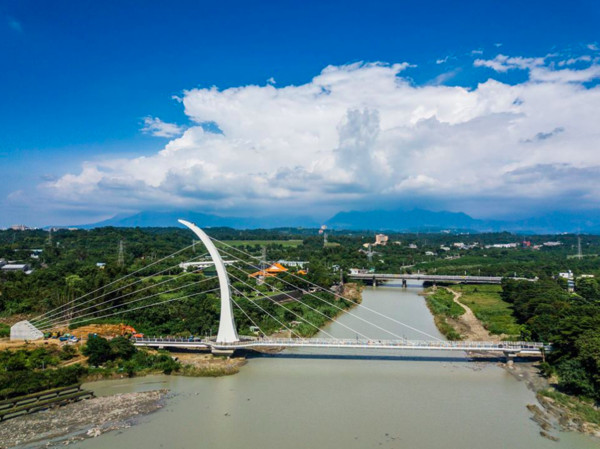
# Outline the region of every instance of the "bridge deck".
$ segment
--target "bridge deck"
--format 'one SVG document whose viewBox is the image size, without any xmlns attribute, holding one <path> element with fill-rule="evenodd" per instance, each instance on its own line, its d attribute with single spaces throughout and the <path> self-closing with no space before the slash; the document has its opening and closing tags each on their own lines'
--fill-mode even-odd
<svg viewBox="0 0 600 449">
<path fill-rule="evenodd" d="M 371 340 L 349 339 L 311 339 L 257 338 L 245 337 L 242 341 L 230 343 L 220 343 L 207 339 L 148 338 L 140 338 L 134 339 L 134 345 L 139 346 L 166 347 L 197 348 L 207 348 L 219 350 L 224 350 L 293 347 L 316 348 L 384 349 L 389 350 L 424 350 L 457 351 L 496 352 L 518 354 L 541 355 L 542 350 L 549 351 L 550 347 L 538 342 L 495 342 L 473 341 L 435 341 L 413 340 Z"/>
<path fill-rule="evenodd" d="M 350 279 L 370 281 L 407 280 L 407 281 L 412 280 L 436 282 L 476 283 L 485 284 L 500 284 L 503 278 L 498 276 L 483 276 L 449 275 L 412 274 L 369 273 L 356 273 L 348 275 Z M 511 279 L 522 280 L 535 281 L 538 279 L 518 278 L 513 278 Z"/>
</svg>

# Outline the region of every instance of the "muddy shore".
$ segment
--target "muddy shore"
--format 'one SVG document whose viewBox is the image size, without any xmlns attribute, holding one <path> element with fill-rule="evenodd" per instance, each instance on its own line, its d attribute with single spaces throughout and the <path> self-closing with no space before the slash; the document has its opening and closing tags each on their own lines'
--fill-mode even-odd
<svg viewBox="0 0 600 449">
<path fill-rule="evenodd" d="M 63 446 L 83 439 L 96 437 L 106 432 L 129 427 L 136 423 L 139 418 L 163 407 L 168 390 L 156 390 L 146 392 L 121 394 L 104 397 L 99 397 L 28 415 L 17 417 L 0 423 L 0 449 L 22 447 L 26 445 L 30 448 L 45 448 L 59 445 Z"/>
</svg>

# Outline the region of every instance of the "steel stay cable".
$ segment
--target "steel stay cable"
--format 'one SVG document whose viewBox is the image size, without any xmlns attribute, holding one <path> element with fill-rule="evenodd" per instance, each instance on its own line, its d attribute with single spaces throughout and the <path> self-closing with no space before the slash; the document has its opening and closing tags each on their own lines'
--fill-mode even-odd
<svg viewBox="0 0 600 449">
<path fill-rule="evenodd" d="M 321 298 L 308 292 L 308 295 L 312 296 L 328 305 L 330 305 L 342 312 L 354 317 L 395 337 L 401 340 L 406 340 L 405 338 L 400 336 L 365 319 L 359 316 L 354 314 L 347 310 L 328 302 Z M 337 323 L 347 328 L 360 335 L 368 340 L 370 338 L 340 322 Z M 297 301 L 299 301 L 290 295 L 275 287 L 272 287 L 289 297 L 294 299 Z M 328 317 L 320 311 L 316 309 L 313 309 L 317 312 L 325 316 L 329 319 L 331 317 Z M 281 281 L 293 286 L 293 284 L 287 282 L 282 279 L 278 278 Z M 305 303 L 299 302 L 302 304 L 312 309 L 313 308 Z M 223 252 L 231 257 L 234 257 L 224 251 Z M 239 270 L 242 271 L 240 268 L 234 267 Z M 251 267 L 256 268 L 251 265 Z M 234 275 L 231 276 L 235 277 Z"/>
<path fill-rule="evenodd" d="M 57 310 L 52 314 L 42 319 L 36 320 L 38 326 L 44 326 L 56 320 L 56 317 L 62 315 L 68 312 L 76 309 L 97 299 L 104 297 L 109 294 L 117 291 L 122 290 L 137 284 L 147 279 L 152 277 L 157 276 L 178 266 L 180 264 L 175 264 L 159 272 L 148 275 L 126 285 L 104 293 L 100 295 L 87 300 L 82 303 L 74 305 L 64 310 Z M 189 260 L 190 261 L 203 257 L 209 253 L 205 253 L 205 254 L 195 257 Z M 73 313 L 78 313 L 80 310 L 76 312 Z M 33 320 L 31 324 L 34 324 Z"/>
<path fill-rule="evenodd" d="M 321 329 L 313 323 L 309 321 L 305 318 L 294 311 L 290 309 L 285 308 L 283 305 L 278 303 L 274 300 L 249 284 L 236 277 L 236 276 L 230 273 L 232 277 L 248 287 L 258 293 L 265 298 L 269 300 L 280 307 L 284 308 L 285 310 L 290 312 L 300 319 L 305 322 L 319 331 L 321 331 L 329 337 L 334 338 L 331 334 Z M 297 299 L 289 296 L 297 302 L 310 308 L 315 311 L 320 313 L 328 318 L 330 318 L 323 314 L 319 311 L 303 303 Z"/>
<path fill-rule="evenodd" d="M 174 291 L 189 287 L 193 283 L 188 283 L 170 290 L 168 290 L 139 298 L 119 304 L 107 308 L 104 310 L 109 310 L 120 307 L 137 302 L 160 295 L 170 293 Z M 58 327 L 61 327 L 69 323 L 73 320 L 77 320 L 84 317 L 92 315 L 99 311 L 95 311 L 70 319 L 66 319 L 60 322 L 44 327 L 40 328 L 41 331 L 46 330 Z M 199 285 L 209 281 L 215 279 L 215 277 L 211 277 L 202 280 L 196 283 L 196 285 Z"/>
<path fill-rule="evenodd" d="M 278 303 L 274 300 L 249 284 L 238 278 L 234 274 L 229 273 L 233 278 L 250 288 L 275 304 L 289 311 L 297 317 L 313 327 L 331 338 L 336 338 L 327 332 L 321 329 L 313 323 L 309 321 L 305 318 L 294 311 L 286 308 L 282 305 Z M 324 316 L 328 319 L 331 319 L 322 312 L 314 308 L 307 304 L 303 303 L 299 300 L 284 292 L 278 289 L 275 289 L 284 294 L 300 304 L 305 306 L 314 311 Z M 342 323 L 338 323 L 347 328 L 353 332 L 360 335 L 365 338 L 368 339 L 365 335 L 347 326 Z M 243 271 L 239 267 L 238 270 Z"/>
<path fill-rule="evenodd" d="M 197 271 L 193 272 L 184 272 L 180 274 L 168 279 L 155 284 L 150 285 L 139 290 L 134 291 L 117 297 L 106 300 L 98 304 L 94 304 L 85 308 L 76 310 L 72 313 L 78 314 L 86 310 L 88 310 L 126 297 L 164 284 L 172 281 L 187 275 L 196 273 Z M 63 322 L 66 318 L 62 315 L 60 316 L 43 322 L 42 326 L 48 326 L 54 323 L 62 320 Z M 90 301 L 86 301 L 80 305 L 84 305 Z M 67 312 L 64 311 L 60 314 Z M 117 289 L 116 291 L 121 289 Z M 96 299 L 101 297 L 97 297 Z"/>
<path fill-rule="evenodd" d="M 128 274 L 105 285 L 93 291 L 76 298 L 69 302 L 35 317 L 30 321 L 36 320 L 36 321 L 45 316 L 49 313 L 54 311 L 63 307 L 86 297 L 101 290 L 106 287 L 140 272 L 146 269 L 180 253 L 194 246 L 194 242 L 193 244 L 186 247 L 182 249 L 168 255 L 152 263 L 133 272 Z"/>
<path fill-rule="evenodd" d="M 251 301 L 251 303 L 260 309 L 269 316 L 276 321 L 283 327 L 287 330 L 290 331 L 290 334 L 294 334 L 297 338 L 301 338 L 298 334 L 291 329 L 289 328 L 283 323 L 255 302 Z M 232 286 L 233 289 L 241 295 L 244 296 L 236 288 Z"/>
<path fill-rule="evenodd" d="M 213 289 L 188 295 L 167 300 L 161 301 L 148 305 L 139 306 L 134 308 L 120 311 L 98 317 L 93 317 L 73 324 L 79 325 L 83 323 L 120 314 L 142 309 L 155 306 L 161 304 L 165 304 L 170 302 L 177 301 L 189 298 L 195 296 L 203 294 L 210 293 L 214 291 L 219 290 L 219 288 Z"/>
<path fill-rule="evenodd" d="M 189 287 L 192 283 L 191 282 L 181 286 L 168 290 L 139 298 L 109 307 L 105 309 L 106 311 L 138 302 L 160 295 L 169 293 Z M 72 321 L 92 315 L 99 312 L 97 311 L 93 311 L 77 317 L 66 319 L 48 326 L 40 328 L 41 331 L 46 330 L 54 328 L 61 327 L 68 324 Z M 196 286 L 197 285 L 204 283 L 215 278 L 213 277 L 197 282 Z"/>
<path fill-rule="evenodd" d="M 350 302 L 371 312 L 403 326 L 434 339 L 438 341 L 445 341 L 439 338 L 420 330 L 409 325 L 379 312 L 353 300 L 340 295 L 339 296 L 343 299 Z M 212 240 L 248 256 L 254 259 L 261 260 L 259 258 L 239 249 L 227 244 L 212 237 L 210 237 Z M 310 285 L 318 288 L 322 290 L 326 290 L 324 288 L 308 280 L 301 277 L 288 272 L 288 274 L 295 278 L 303 281 Z M 230 254 L 222 250 L 226 254 L 232 257 L 235 257 Z M 258 268 L 249 264 L 251 266 L 256 269 Z"/>
<path fill-rule="evenodd" d="M 260 327 L 244 310 L 232 296 L 231 299 L 233 301 L 234 305 L 238 307 L 241 311 L 260 332 L 262 335 L 266 335 L 265 333 Z"/>
</svg>

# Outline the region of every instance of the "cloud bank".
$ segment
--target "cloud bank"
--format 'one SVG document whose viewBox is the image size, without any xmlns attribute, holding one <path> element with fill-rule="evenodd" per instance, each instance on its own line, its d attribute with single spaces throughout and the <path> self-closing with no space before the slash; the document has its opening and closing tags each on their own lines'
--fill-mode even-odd
<svg viewBox="0 0 600 449">
<path fill-rule="evenodd" d="M 448 208 L 493 211 L 499 203 L 575 201 L 581 207 L 597 207 L 600 196 L 600 163 L 598 115 L 600 108 L 600 88 L 583 84 L 600 79 L 600 67 L 592 57 L 558 63 L 542 58 L 497 56 L 491 60 L 477 59 L 472 70 L 490 69 L 501 74 L 513 70 L 527 70 L 528 80 L 512 85 L 491 78 L 473 88 L 439 85 L 416 86 L 403 74 L 409 64 L 360 63 L 327 67 L 307 84 L 276 87 L 273 83 L 235 87 L 223 90 L 216 88 L 186 90 L 180 99 L 191 125 L 185 128 L 147 116 L 143 131 L 171 139 L 161 151 L 152 156 L 85 163 L 79 173 L 68 174 L 39 186 L 52 200 L 74 205 L 92 204 L 105 210 L 184 208 L 212 211 L 283 211 L 310 214 L 312 209 L 335 212 L 347 208 L 423 199 Z M 206 123 L 214 123 L 222 133 L 209 132 Z"/>
</svg>

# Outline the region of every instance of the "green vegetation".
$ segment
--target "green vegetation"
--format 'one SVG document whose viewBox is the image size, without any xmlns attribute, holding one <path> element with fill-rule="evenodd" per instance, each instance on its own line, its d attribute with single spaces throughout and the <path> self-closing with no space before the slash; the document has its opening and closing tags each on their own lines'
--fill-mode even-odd
<svg viewBox="0 0 600 449">
<path fill-rule="evenodd" d="M 230 246 L 234 246 L 238 247 L 243 246 L 280 246 L 285 248 L 290 247 L 297 247 L 303 244 L 303 239 L 291 239 L 289 240 L 229 240 L 224 243 Z M 227 247 L 221 243 L 217 242 L 216 245 L 218 247 Z"/>
<path fill-rule="evenodd" d="M 89 357 L 90 368 L 78 363 L 70 366 L 60 366 L 62 362 L 70 360 L 79 355 L 76 346 L 66 345 L 61 349 L 53 345 L 31 349 L 7 350 L 0 352 L 0 400 L 60 387 L 69 386 L 80 382 L 88 376 L 97 376 L 108 377 L 122 372 L 130 376 L 151 372 L 161 372 L 167 374 L 179 371 L 182 367 L 166 352 L 152 352 L 135 348 L 129 339 L 117 337 L 109 341 L 101 337 L 92 336 L 82 350 L 83 354 Z"/>
<path fill-rule="evenodd" d="M 72 357 L 70 350 L 62 351 L 54 347 L 52 349 L 38 348 L 31 350 L 4 351 L 0 352 L 0 399 L 6 399 L 49 389 L 76 384 L 86 372 L 85 368 L 78 364 L 66 367 L 58 367 L 59 363 Z"/>
<path fill-rule="evenodd" d="M 502 298 L 512 304 L 518 322 L 524 325 L 526 336 L 534 340 L 552 342 L 553 350 L 547 357 L 549 365 L 546 371 L 556 373 L 559 379 L 558 388 L 563 392 L 590 398 L 599 401 L 600 397 L 600 327 L 600 304 L 597 299 L 584 297 L 567 293 L 558 282 L 551 280 L 544 280 L 534 283 L 522 281 L 506 280 L 503 284 Z"/>
<path fill-rule="evenodd" d="M 482 322 L 484 326 L 491 334 L 500 335 L 505 335 L 510 339 L 520 338 L 522 327 L 518 324 L 516 319 L 513 314 L 511 305 L 503 300 L 501 295 L 502 291 L 502 287 L 497 285 L 457 285 L 450 287 L 454 290 L 462 293 L 460 301 L 471 309 L 477 318 Z"/>
<path fill-rule="evenodd" d="M 0 323 L 0 338 L 6 337 L 10 336 L 10 326 L 6 325 L 7 324 Z"/>
<path fill-rule="evenodd" d="M 452 293 L 445 289 L 441 288 L 434 291 L 426 296 L 426 302 L 430 310 L 434 316 L 435 324 L 443 335 L 450 340 L 460 340 L 461 338 L 460 334 L 447 322 L 447 318 L 456 318 L 465 313 L 464 308 L 454 302 Z"/>
<path fill-rule="evenodd" d="M 96 374 L 100 373 L 104 376 L 108 376 L 116 372 L 125 372 L 131 377 L 138 373 L 153 371 L 159 371 L 165 374 L 170 374 L 175 371 L 179 371 L 182 366 L 165 351 L 161 351 L 154 353 L 144 349 L 137 349 L 130 340 L 123 337 L 118 337 L 108 340 L 102 337 L 90 335 L 86 345 L 81 352 L 88 357 L 88 363 L 93 366 L 90 370 L 90 374 Z"/>
<path fill-rule="evenodd" d="M 550 398 L 562 407 L 567 409 L 570 413 L 587 422 L 600 425 L 600 411 L 591 400 L 582 399 L 573 397 L 554 390 L 541 390 L 538 394 L 543 397 Z"/>
<path fill-rule="evenodd" d="M 444 315 L 450 317 L 455 318 L 465 313 L 464 307 L 462 307 L 453 300 L 453 294 L 449 291 L 443 288 L 435 289 L 435 292 L 427 296 L 427 302 L 431 311 L 436 315 Z"/>
<path fill-rule="evenodd" d="M 600 260 L 600 236 L 581 236 L 584 258 L 570 258 L 577 250 L 577 235 L 521 236 L 505 233 L 469 234 L 454 235 L 450 233 L 429 234 L 389 233 L 389 245 L 373 247 L 374 254 L 369 260 L 364 245 L 374 241 L 374 232 L 327 231 L 329 244 L 324 246 L 317 229 L 238 230 L 212 227 L 210 235 L 236 248 L 220 247 L 225 258 L 242 255 L 237 248 L 259 259 L 264 246 L 269 260 L 309 260 L 308 280 L 329 289 L 349 268 L 372 269 L 376 272 L 418 272 L 469 275 L 498 275 L 506 278 L 501 288 L 484 286 L 459 286 L 464 302 L 492 333 L 533 340 L 552 342 L 554 350 L 547 358 L 546 373 L 558 376 L 558 388 L 562 392 L 600 400 Z M 0 258 L 31 264 L 33 274 L 0 271 L 0 316 L 15 320 L 45 312 L 92 291 L 98 291 L 97 308 L 91 308 L 91 322 L 126 322 L 145 334 L 162 336 L 214 335 L 218 329 L 219 302 L 216 293 L 197 293 L 217 287 L 213 272 L 189 273 L 182 277 L 178 264 L 206 252 L 200 244 L 165 260 L 161 259 L 192 244 L 193 236 L 190 231 L 178 228 L 108 228 L 91 230 L 29 231 L 0 231 Z M 308 284 L 290 274 L 279 275 L 260 285 L 247 275 L 258 270 L 255 258 L 244 270 L 229 266 L 230 275 L 240 278 L 233 283 L 234 298 L 251 319 L 235 307 L 235 316 L 240 334 L 249 334 L 254 321 L 267 333 L 280 331 L 283 323 L 302 336 L 313 335 L 317 328 L 352 304 L 346 301 L 337 301 L 331 293 L 319 293 L 319 299 L 304 294 L 298 302 L 277 296 L 278 291 L 305 290 Z M 100 367 L 90 371 L 107 373 L 124 372 L 132 374 L 153 369 L 178 371 L 168 355 L 142 351 L 128 352 L 123 342 L 109 343 L 90 349 Z M 448 323 L 463 313 L 463 309 L 454 303 L 450 294 L 441 289 L 426 300 L 443 332 L 449 339 L 460 338 Z M 109 300 L 112 306 L 135 300 L 136 307 L 190 295 L 195 295 L 157 307 L 132 311 L 116 317 L 103 317 L 99 302 Z M 567 282 L 557 277 L 557 273 L 571 270 L 576 278 L 575 293 L 567 293 Z M 46 368 L 24 364 L 25 370 L 36 374 L 41 385 Z M 532 244 L 510 248 L 485 247 L 497 243 L 520 243 L 524 239 Z M 118 263 L 118 247 L 124 241 L 124 264 Z M 516 281 L 514 277 L 540 278 L 536 283 Z M 31 258 L 32 249 L 42 249 L 39 258 Z M 9 328 L 0 325 L 0 335 L 7 335 Z M 73 354 L 53 355 L 56 361 Z M 558 241 L 560 245 L 542 245 L 549 241 Z M 117 280 L 125 275 L 132 276 L 124 281 Z M 269 312 L 274 319 L 263 312 L 258 305 Z M 3 376 L 14 371 L 0 370 Z M 283 307 L 274 304 L 271 300 L 282 302 Z"/>
<path fill-rule="evenodd" d="M 189 377 L 218 377 L 226 375 L 230 375 L 235 374 L 239 372 L 239 368 L 237 366 L 229 365 L 209 366 L 203 367 L 199 367 L 191 365 L 184 365 L 178 373 L 184 376 Z"/>
</svg>

